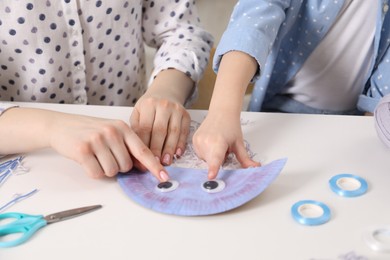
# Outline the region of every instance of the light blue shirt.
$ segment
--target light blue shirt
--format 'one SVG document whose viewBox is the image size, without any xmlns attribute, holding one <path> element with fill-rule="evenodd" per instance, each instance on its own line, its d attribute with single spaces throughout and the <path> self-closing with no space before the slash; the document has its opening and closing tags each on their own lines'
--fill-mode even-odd
<svg viewBox="0 0 390 260">
<path fill-rule="evenodd" d="M 286 83 L 292 79 L 312 52 L 321 41 L 335 21 L 344 4 L 344 0 L 335 1 L 323 0 L 240 0 L 234 8 L 229 24 L 220 41 L 214 57 L 214 69 L 217 73 L 222 55 L 233 50 L 245 52 L 255 58 L 259 64 L 260 74 L 255 76 L 253 80 L 255 84 L 249 107 L 249 111 L 262 111 L 264 104 L 274 101 L 276 96 L 281 93 L 287 88 Z M 387 0 L 369 0 L 379 2 L 378 14 L 376 24 L 376 30 L 374 38 L 374 53 L 372 65 L 367 75 L 365 88 L 358 101 L 357 108 L 361 111 L 373 112 L 379 100 L 390 92 L 390 53 L 388 49 L 390 41 L 390 16 L 386 15 L 389 8 Z M 290 101 L 277 102 L 282 111 L 291 112 L 309 111 L 315 113 L 332 113 L 328 111 L 314 110 Z"/>
</svg>

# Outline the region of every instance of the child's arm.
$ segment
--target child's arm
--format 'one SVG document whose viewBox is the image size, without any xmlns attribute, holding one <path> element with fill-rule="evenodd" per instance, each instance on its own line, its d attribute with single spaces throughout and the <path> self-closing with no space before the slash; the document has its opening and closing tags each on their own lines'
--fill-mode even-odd
<svg viewBox="0 0 390 260">
<path fill-rule="evenodd" d="M 261 164 L 252 160 L 247 153 L 244 143 L 241 129 L 240 118 L 243 100 L 247 86 L 255 74 L 258 68 L 258 64 L 256 60 L 247 54 L 239 51 L 232 51 L 225 54 L 222 58 L 218 73 L 210 105 L 209 112 L 204 121 L 194 135 L 193 142 L 195 150 L 199 157 L 205 160 L 209 167 L 208 178 L 212 179 L 216 177 L 219 169 L 223 163 L 227 153 L 234 153 L 243 167 L 256 166 Z"/>
<path fill-rule="evenodd" d="M 183 105 L 190 94 L 195 84 L 188 76 L 181 72 L 174 69 L 169 69 L 160 72 L 155 79 L 147 91 L 140 99 L 135 106 L 130 119 L 131 126 L 153 153 L 160 158 L 165 165 L 170 165 L 174 154 L 181 156 L 184 151 L 188 134 L 190 122 L 190 117 Z"/>
<path fill-rule="evenodd" d="M 118 120 L 113 120 L 56 112 L 47 110 L 26 108 L 11 108 L 0 115 L 0 155 L 30 152 L 38 149 L 51 147 L 64 156 L 78 162 L 89 176 L 96 178 L 104 176 L 113 176 L 120 172 L 126 172 L 132 168 L 137 161 L 149 169 L 158 180 L 165 181 L 168 179 L 167 173 L 152 153 L 143 143 L 125 122 Z"/>
</svg>

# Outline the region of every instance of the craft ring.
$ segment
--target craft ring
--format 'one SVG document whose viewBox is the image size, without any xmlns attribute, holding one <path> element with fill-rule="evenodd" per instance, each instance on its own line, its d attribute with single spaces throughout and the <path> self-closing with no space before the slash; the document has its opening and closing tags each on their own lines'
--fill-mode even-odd
<svg viewBox="0 0 390 260">
<path fill-rule="evenodd" d="M 385 226 L 383 227 L 379 227 L 373 228 L 367 231 L 364 236 L 364 239 L 368 246 L 373 250 L 378 252 L 389 253 L 390 253 L 390 243 L 388 242 L 383 242 L 386 241 L 390 241 L 386 239 L 386 240 L 382 241 L 377 237 L 380 236 L 384 236 L 389 239 L 390 235 L 390 226 Z"/>
<path fill-rule="evenodd" d="M 334 192 L 340 196 L 347 197 L 356 197 L 362 195 L 367 192 L 368 186 L 366 180 L 358 176 L 351 174 L 340 174 L 332 177 L 329 181 L 330 186 L 333 192 Z M 352 189 L 346 189 L 341 186 L 345 184 L 357 187 L 358 188 Z"/>
<path fill-rule="evenodd" d="M 329 221 L 330 219 L 331 213 L 329 207 L 325 204 L 321 202 L 313 200 L 304 200 L 296 202 L 291 209 L 291 213 L 294 219 L 301 224 L 306 225 L 320 225 L 325 223 Z M 322 215 L 321 215 L 317 217 L 308 217 L 303 215 L 302 212 L 308 209 L 310 210 L 313 209 L 317 211 L 322 211 Z"/>
</svg>

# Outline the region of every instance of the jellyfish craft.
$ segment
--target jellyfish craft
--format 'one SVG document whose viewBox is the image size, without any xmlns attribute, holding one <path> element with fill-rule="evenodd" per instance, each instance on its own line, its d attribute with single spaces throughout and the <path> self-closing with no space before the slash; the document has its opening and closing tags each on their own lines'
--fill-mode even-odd
<svg viewBox="0 0 390 260">
<path fill-rule="evenodd" d="M 209 181 L 207 178 L 207 170 L 203 169 L 195 169 L 175 167 L 170 166 L 166 168 L 170 176 L 171 180 L 167 182 L 159 183 L 153 175 L 149 172 L 142 173 L 136 170 L 119 174 L 117 179 L 121 187 L 130 198 L 141 205 L 152 210 L 163 213 L 184 216 L 189 216 L 212 215 L 228 211 L 238 207 L 248 202 L 256 197 L 270 185 L 280 173 L 288 159 L 278 159 L 264 166 L 230 170 L 219 170 L 218 179 Z"/>
</svg>

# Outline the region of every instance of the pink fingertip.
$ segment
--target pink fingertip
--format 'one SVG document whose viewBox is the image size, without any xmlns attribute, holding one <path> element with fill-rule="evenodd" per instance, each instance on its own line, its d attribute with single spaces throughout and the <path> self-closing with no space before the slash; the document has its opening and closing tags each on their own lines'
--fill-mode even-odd
<svg viewBox="0 0 390 260">
<path fill-rule="evenodd" d="M 181 148 L 177 148 L 176 153 L 175 154 L 180 157 L 181 156 L 183 155 L 183 150 Z"/>
<path fill-rule="evenodd" d="M 163 162 L 165 165 L 169 165 L 170 163 L 170 155 L 169 154 L 165 154 L 163 158 Z"/>
<path fill-rule="evenodd" d="M 215 173 L 211 173 L 211 171 L 208 175 L 208 179 L 211 180 L 215 179 L 216 175 Z"/>
<path fill-rule="evenodd" d="M 159 174 L 161 179 L 164 181 L 168 181 L 169 179 L 169 177 L 167 173 L 163 171 L 162 170 Z"/>
</svg>

